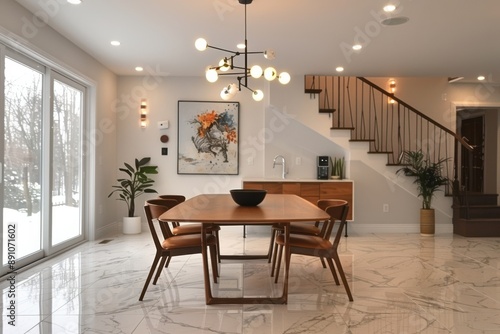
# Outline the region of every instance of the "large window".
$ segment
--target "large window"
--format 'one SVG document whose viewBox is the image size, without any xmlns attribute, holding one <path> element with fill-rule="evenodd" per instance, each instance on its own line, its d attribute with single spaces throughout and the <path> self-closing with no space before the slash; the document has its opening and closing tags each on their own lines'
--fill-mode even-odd
<svg viewBox="0 0 500 334">
<path fill-rule="evenodd" d="M 83 115 L 85 96 L 85 87 L 70 79 L 22 55 L 2 47 L 0 50 L 2 69 L 0 76 L 3 88 L 0 92 L 3 105 L 1 111 L 3 141 L 0 145 L 2 172 L 0 188 L 0 201 L 3 226 L 2 253 L 2 268 L 0 276 L 9 271 L 9 259 L 15 259 L 15 266 L 18 268 L 79 241 L 83 240 L 82 211 L 82 148 Z"/>
</svg>

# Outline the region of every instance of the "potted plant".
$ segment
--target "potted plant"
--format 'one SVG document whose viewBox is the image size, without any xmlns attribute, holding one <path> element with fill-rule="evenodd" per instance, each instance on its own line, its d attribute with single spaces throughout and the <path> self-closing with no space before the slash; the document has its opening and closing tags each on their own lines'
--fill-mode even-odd
<svg viewBox="0 0 500 334">
<path fill-rule="evenodd" d="M 334 179 L 343 179 L 344 175 L 344 157 L 340 158 L 338 158 L 334 157 L 332 164 L 332 169 L 331 178 Z"/>
<path fill-rule="evenodd" d="M 151 159 L 147 157 L 139 160 L 135 158 L 135 168 L 128 163 L 124 163 L 126 168 L 119 168 L 119 171 L 123 172 L 128 175 L 126 178 L 121 178 L 117 179 L 119 184 L 111 187 L 116 188 L 108 195 L 108 199 L 115 193 L 119 194 L 117 200 L 123 201 L 126 203 L 128 211 L 128 216 L 124 217 L 123 226 L 123 233 L 128 234 L 141 233 L 141 218 L 135 216 L 135 199 L 143 193 L 157 193 L 157 191 L 152 188 L 154 181 L 147 175 L 158 174 L 157 166 L 147 165 Z"/>
<path fill-rule="evenodd" d="M 421 150 L 417 151 L 407 151 L 403 152 L 400 162 L 405 166 L 397 170 L 397 174 L 402 173 L 407 176 L 416 177 L 413 183 L 417 185 L 418 197 L 422 197 L 422 207 L 420 213 L 420 230 L 422 235 L 433 235 L 435 231 L 435 213 L 431 206 L 432 200 L 435 193 L 442 186 L 448 184 L 449 179 L 441 174 L 442 164 L 448 159 L 440 159 L 436 162 L 432 162 L 427 158 Z"/>
</svg>

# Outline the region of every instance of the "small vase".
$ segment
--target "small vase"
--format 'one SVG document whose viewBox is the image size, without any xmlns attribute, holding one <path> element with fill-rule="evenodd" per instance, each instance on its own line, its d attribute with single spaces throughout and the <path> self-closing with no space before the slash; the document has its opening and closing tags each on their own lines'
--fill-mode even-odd
<svg viewBox="0 0 500 334">
<path fill-rule="evenodd" d="M 124 217 L 123 220 L 123 225 L 122 230 L 123 234 L 137 234 L 141 233 L 141 217 Z"/>
</svg>

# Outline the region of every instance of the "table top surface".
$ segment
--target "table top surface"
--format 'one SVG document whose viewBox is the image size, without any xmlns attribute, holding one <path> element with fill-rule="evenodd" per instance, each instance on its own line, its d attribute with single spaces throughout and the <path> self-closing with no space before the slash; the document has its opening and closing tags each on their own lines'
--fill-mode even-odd
<svg viewBox="0 0 500 334">
<path fill-rule="evenodd" d="M 230 194 L 202 194 L 189 199 L 177 205 L 160 216 L 160 220 L 167 221 L 214 223 L 216 222 L 220 224 L 240 222 L 250 225 L 253 223 L 305 221 L 321 221 L 329 218 L 327 213 L 308 201 L 296 195 L 286 194 L 267 194 L 264 200 L 257 206 L 240 206 L 233 201 Z"/>
</svg>

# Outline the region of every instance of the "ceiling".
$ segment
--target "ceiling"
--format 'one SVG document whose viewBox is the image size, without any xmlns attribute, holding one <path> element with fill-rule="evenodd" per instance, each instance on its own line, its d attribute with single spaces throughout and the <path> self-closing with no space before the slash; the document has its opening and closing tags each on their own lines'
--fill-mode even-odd
<svg viewBox="0 0 500 334">
<path fill-rule="evenodd" d="M 381 8 L 392 0 L 255 0 L 247 8 L 247 38 L 250 51 L 274 50 L 277 58 L 269 62 L 259 55 L 250 55 L 249 64 L 258 63 L 262 66 L 273 65 L 278 71 L 285 70 L 293 75 L 316 74 L 336 74 L 335 69 L 339 65 L 345 68 L 343 75 L 374 77 L 431 76 L 465 77 L 464 81 L 475 81 L 478 75 L 484 75 L 489 82 L 500 81 L 500 0 L 407 0 L 391 1 L 398 7 L 393 14 L 386 14 Z M 179 76 L 202 76 L 207 65 L 215 65 L 226 54 L 210 48 L 201 53 L 194 48 L 194 41 L 199 37 L 204 37 L 210 45 L 235 50 L 235 45 L 244 40 L 244 6 L 233 0 L 83 0 L 82 4 L 74 6 L 63 1 L 45 0 L 16 0 L 32 12 L 48 18 L 48 24 L 118 75 L 136 75 L 135 66 L 151 68 L 166 75 Z M 382 26 L 381 21 L 392 16 L 404 16 L 410 18 L 407 23 L 395 26 Z M 356 43 L 364 45 L 360 51 L 352 51 L 351 46 Z M 113 40 L 119 40 L 122 44 L 116 48 L 109 44 Z"/>
</svg>

